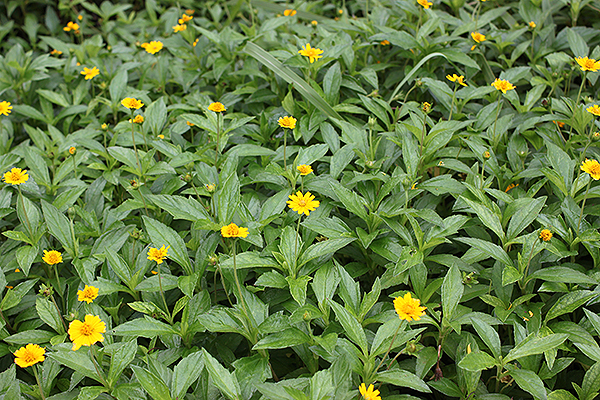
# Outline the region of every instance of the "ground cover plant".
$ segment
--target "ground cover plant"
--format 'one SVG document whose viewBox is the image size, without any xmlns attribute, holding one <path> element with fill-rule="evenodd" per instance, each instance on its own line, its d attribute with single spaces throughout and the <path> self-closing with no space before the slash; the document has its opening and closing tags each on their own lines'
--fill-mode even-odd
<svg viewBox="0 0 600 400">
<path fill-rule="evenodd" d="M 95 2 L 61 0 L 0 3 L 0 294 L 0 397 L 7 399 L 291 399 L 489 399 L 593 400 L 600 391 L 600 273 L 600 184 L 600 102 L 596 95 L 600 65 L 600 3 L 596 0 L 389 0 L 280 2 L 259 0 Z"/>
</svg>

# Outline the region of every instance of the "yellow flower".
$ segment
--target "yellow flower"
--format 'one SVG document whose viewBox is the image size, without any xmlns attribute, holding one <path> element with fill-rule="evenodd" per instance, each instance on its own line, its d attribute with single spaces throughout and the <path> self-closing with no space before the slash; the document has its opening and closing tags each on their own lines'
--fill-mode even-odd
<svg viewBox="0 0 600 400">
<path fill-rule="evenodd" d="M 0 114 L 6 116 L 8 116 L 11 112 L 12 108 L 11 103 L 6 101 L 2 101 L 1 103 L 0 101 Z"/>
<path fill-rule="evenodd" d="M 17 267 L 15 270 L 16 273 L 19 273 L 20 271 L 19 267 L 18 269 Z"/>
<path fill-rule="evenodd" d="M 149 43 L 144 43 L 140 46 L 143 48 L 149 53 L 151 54 L 155 54 L 163 48 L 163 43 L 159 41 L 152 41 Z"/>
<path fill-rule="evenodd" d="M 540 233 L 539 237 L 544 241 L 550 241 L 553 235 L 551 231 L 547 229 L 543 229 Z"/>
<path fill-rule="evenodd" d="M 191 9 L 186 9 L 185 13 L 189 15 L 195 14 L 194 13 L 195 11 Z"/>
<path fill-rule="evenodd" d="M 71 21 L 72 22 L 68 22 L 66 27 L 63 28 L 64 31 L 68 32 L 72 30 L 74 31 L 78 31 L 79 29 L 79 24 L 75 23 Z"/>
<path fill-rule="evenodd" d="M 102 129 L 104 130 L 108 129 L 108 125 L 105 123 L 104 122 L 101 126 Z"/>
<path fill-rule="evenodd" d="M 293 117 L 285 116 L 278 119 L 278 123 L 280 127 L 289 129 L 294 130 L 296 125 L 297 120 Z"/>
<path fill-rule="evenodd" d="M 166 137 L 162 134 L 159 134 L 158 137 L 159 139 L 163 139 Z"/>
<path fill-rule="evenodd" d="M 90 80 L 96 76 L 99 75 L 99 69 L 96 67 L 94 67 L 90 69 L 84 66 L 83 71 L 81 71 L 81 74 L 85 76 L 85 80 Z"/>
<path fill-rule="evenodd" d="M 106 325 L 98 316 L 90 315 L 86 315 L 84 321 L 84 322 L 77 320 L 72 321 L 69 326 L 68 333 L 73 344 L 72 350 L 77 350 L 82 346 L 90 346 L 99 341 L 103 343 L 104 338 L 101 334 L 106 332 Z"/>
<path fill-rule="evenodd" d="M 420 320 L 421 316 L 425 315 L 425 311 L 426 307 L 420 306 L 420 300 L 412 298 L 410 293 L 406 293 L 404 297 L 398 297 L 394 299 L 394 306 L 397 313 L 400 319 L 410 321 L 411 319 L 416 321 Z"/>
<path fill-rule="evenodd" d="M 141 115 L 137 115 L 132 119 L 134 120 L 130 119 L 127 121 L 131 123 L 133 122 L 134 123 L 140 124 L 144 122 L 144 117 Z"/>
<path fill-rule="evenodd" d="M 99 293 L 99 289 L 92 286 L 85 285 L 84 289 L 82 290 L 78 290 L 77 295 L 78 293 L 78 301 L 82 302 L 84 301 L 89 304 L 90 303 L 97 297 Z"/>
<path fill-rule="evenodd" d="M 68 152 L 72 155 L 74 155 L 76 151 L 76 147 L 71 146 L 68 151 L 70 151 Z"/>
<path fill-rule="evenodd" d="M 192 45 L 194 46 L 192 47 L 196 47 L 197 43 L 198 45 L 199 39 L 198 37 L 193 43 Z"/>
<path fill-rule="evenodd" d="M 582 162 L 581 169 L 583 171 L 587 173 L 595 180 L 599 180 L 600 178 L 600 164 L 598 161 L 594 160 L 590 160 L 586 158 L 586 160 Z"/>
<path fill-rule="evenodd" d="M 153 270 L 150 272 L 154 275 L 158 274 L 158 272 Z"/>
<path fill-rule="evenodd" d="M 27 170 L 22 170 L 19 168 L 12 168 L 12 169 L 4 174 L 3 178 L 5 182 L 9 184 L 18 185 L 23 183 L 27 181 L 29 177 L 27 173 L 26 174 Z"/>
<path fill-rule="evenodd" d="M 62 51 L 61 51 L 54 49 L 49 53 L 52 55 L 59 55 L 63 54 Z"/>
<path fill-rule="evenodd" d="M 311 24 L 316 27 L 318 24 L 319 23 L 315 20 L 314 20 L 310 22 L 312 23 Z"/>
<path fill-rule="evenodd" d="M 484 158 L 490 158 L 490 153 L 489 151 L 485 151 L 483 154 Z"/>
<path fill-rule="evenodd" d="M 42 258 L 43 261 L 50 265 L 54 265 L 63 262 L 62 255 L 59 251 L 53 250 L 49 251 L 43 250 L 44 255 Z"/>
<path fill-rule="evenodd" d="M 235 223 L 231 223 L 231 224 L 222 227 L 221 230 L 221 235 L 224 237 L 240 237 L 244 238 L 248 236 L 249 232 L 248 233 L 248 228 L 242 227 L 238 227 Z"/>
<path fill-rule="evenodd" d="M 170 246 L 165 247 L 164 244 L 160 249 L 156 248 L 150 248 L 147 254 L 148 255 L 147 259 L 149 260 L 153 260 L 157 262 L 157 264 L 161 264 L 165 258 L 167 258 L 168 254 L 167 253 Z"/>
<path fill-rule="evenodd" d="M 496 78 L 494 82 L 490 85 L 495 87 L 496 89 L 505 93 L 510 90 L 514 90 L 516 87 L 506 80 L 503 80 Z"/>
<path fill-rule="evenodd" d="M 299 215 L 303 213 L 307 216 L 309 216 L 310 211 L 314 211 L 320 204 L 320 202 L 315 200 L 315 196 L 308 192 L 304 195 L 300 190 L 296 194 L 289 195 L 289 199 L 287 202 L 288 206 L 294 211 L 298 212 Z"/>
<path fill-rule="evenodd" d="M 430 103 L 426 102 L 425 102 L 423 103 L 422 104 L 422 111 L 426 113 L 428 113 L 431 109 L 432 105 Z"/>
<path fill-rule="evenodd" d="M 600 116 L 600 108 L 598 105 L 594 105 L 589 107 L 585 110 L 592 114 L 598 116 Z"/>
<path fill-rule="evenodd" d="M 81 14 L 77 16 L 77 19 L 80 21 L 82 21 L 83 17 Z"/>
<path fill-rule="evenodd" d="M 194 124 L 188 121 L 186 121 L 186 124 L 191 127 L 195 125 Z"/>
<path fill-rule="evenodd" d="M 426 0 L 417 0 L 418 4 L 420 4 L 424 9 L 428 9 L 433 3 Z"/>
<path fill-rule="evenodd" d="M 313 171 L 312 167 L 308 165 L 303 164 L 298 166 L 297 167 L 298 172 L 299 170 L 300 175 L 304 176 L 309 174 L 313 172 Z"/>
<path fill-rule="evenodd" d="M 509 184 L 505 190 L 505 192 L 507 192 L 516 187 L 520 185 L 518 183 L 516 184 L 512 183 L 510 184 Z"/>
<path fill-rule="evenodd" d="M 471 36 L 475 42 L 480 43 L 486 40 L 486 36 L 477 32 L 473 32 L 472 31 Z"/>
<path fill-rule="evenodd" d="M 310 63 L 314 63 L 314 61 L 318 59 L 324 57 L 321 55 L 323 52 L 323 50 L 316 48 L 311 48 L 310 44 L 308 43 L 307 42 L 306 46 L 302 46 L 302 50 L 300 50 L 297 52 L 303 56 L 310 58 L 309 59 Z"/>
<path fill-rule="evenodd" d="M 587 57 L 577 57 L 579 58 L 575 58 L 576 62 L 579 64 L 582 71 L 588 71 L 595 72 L 599 70 L 600 68 L 600 61 L 596 61 L 595 59 L 590 59 Z"/>
<path fill-rule="evenodd" d="M 178 21 L 179 24 L 183 24 L 188 22 L 192 20 L 193 18 L 193 16 L 190 16 L 186 14 L 183 14 L 181 18 Z"/>
<path fill-rule="evenodd" d="M 25 368 L 33 365 L 39 362 L 43 362 L 45 358 L 45 349 L 36 344 L 32 344 L 30 343 L 14 352 L 15 359 L 15 363 L 22 368 Z"/>
<path fill-rule="evenodd" d="M 556 125 L 560 128 L 562 128 L 566 125 L 565 124 L 564 122 L 556 121 L 551 121 L 556 124 L 558 124 Z"/>
<path fill-rule="evenodd" d="M 172 27 L 175 33 L 183 31 L 187 29 L 187 25 L 183 24 L 179 25 L 176 25 Z"/>
<path fill-rule="evenodd" d="M 530 21 L 528 24 L 531 29 L 537 28 L 535 27 L 537 26 L 536 23 L 534 21 Z"/>
<path fill-rule="evenodd" d="M 128 98 L 123 99 L 121 103 L 123 106 L 129 109 L 138 109 L 144 106 L 143 102 L 134 98 L 126 97 Z"/>
<path fill-rule="evenodd" d="M 295 10 L 290 9 L 286 9 L 285 11 L 284 9 L 284 16 L 292 16 L 296 15 L 297 11 Z"/>
<path fill-rule="evenodd" d="M 461 85 L 464 86 L 468 86 L 468 85 L 464 83 L 464 76 L 459 76 L 455 74 L 451 75 L 447 75 L 446 78 L 451 81 L 453 82 L 457 82 Z"/>
<path fill-rule="evenodd" d="M 226 111 L 226 109 L 224 105 L 222 103 L 218 102 L 213 102 L 208 106 L 208 110 L 215 112 L 222 112 Z"/>
<path fill-rule="evenodd" d="M 384 46 L 390 45 L 390 42 L 388 40 L 384 40 L 379 43 Z"/>
<path fill-rule="evenodd" d="M 368 390 L 365 383 L 362 383 L 359 387 L 359 391 L 362 396 L 364 400 L 381 400 L 380 394 L 379 390 L 375 390 L 373 384 L 369 385 Z"/>
</svg>

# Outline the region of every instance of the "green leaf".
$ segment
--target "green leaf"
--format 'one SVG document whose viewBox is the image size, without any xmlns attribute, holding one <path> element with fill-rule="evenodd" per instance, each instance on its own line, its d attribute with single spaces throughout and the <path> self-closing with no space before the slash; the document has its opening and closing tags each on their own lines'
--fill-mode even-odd
<svg viewBox="0 0 600 400">
<path fill-rule="evenodd" d="M 55 237 L 62 245 L 67 252 L 74 258 L 77 256 L 77 250 L 74 238 L 73 228 L 71 223 L 67 217 L 51 204 L 41 199 L 42 210 L 46 224 L 51 235 Z"/>
<path fill-rule="evenodd" d="M 387 371 L 381 372 L 377 374 L 375 379 L 379 381 L 392 384 L 396 386 L 405 387 L 411 388 L 411 389 L 426 393 L 431 393 L 431 391 L 427 385 L 423 380 L 419 378 L 415 375 L 407 371 L 400 369 L 392 369 Z"/>
<path fill-rule="evenodd" d="M 241 390 L 238 382 L 235 376 L 226 369 L 209 353 L 204 348 L 203 351 L 205 367 L 208 371 L 213 383 L 221 392 L 226 397 L 231 400 L 241 400 Z"/>
<path fill-rule="evenodd" d="M 285 66 L 274 57 L 263 49 L 252 42 L 248 42 L 242 51 L 248 54 L 256 59 L 276 74 L 294 87 L 308 102 L 318 108 L 330 118 L 341 120 L 343 119 L 313 88 L 304 80 L 289 68 Z"/>
<path fill-rule="evenodd" d="M 444 279 L 442 286 L 442 317 L 447 324 L 452 321 L 454 313 L 461 299 L 464 289 L 461 274 L 458 268 L 454 264 L 448 271 Z"/>
<path fill-rule="evenodd" d="M 312 278 L 309 276 L 304 275 L 297 278 L 295 278 L 288 276 L 285 278 L 289 286 L 291 295 L 301 307 L 305 304 L 306 298 L 306 291 L 308 283 Z"/>
<path fill-rule="evenodd" d="M 553 305 L 546 315 L 544 322 L 546 323 L 552 319 L 564 314 L 573 312 L 578 308 L 584 304 L 589 300 L 599 295 L 598 294 L 590 291 L 581 290 L 571 292 L 564 295 Z"/>
<path fill-rule="evenodd" d="M 554 282 L 573 283 L 578 284 L 595 285 L 599 283 L 592 278 L 572 268 L 561 266 L 554 267 L 545 267 L 536 271 L 527 277 L 527 281 L 534 279 L 540 279 L 545 281 Z"/>
<path fill-rule="evenodd" d="M 0 304 L 0 310 L 5 311 L 11 308 L 16 306 L 20 303 L 22 299 L 33 287 L 37 282 L 38 278 L 22 282 L 13 289 L 8 289 L 5 294 Z"/>
<path fill-rule="evenodd" d="M 234 172 L 227 176 L 222 185 L 220 185 L 215 195 L 218 208 L 218 221 L 222 226 L 229 225 L 232 221 L 238 206 L 240 199 L 240 183 L 237 174 Z"/>
<path fill-rule="evenodd" d="M 65 330 L 61 320 L 61 317 L 55 306 L 49 300 L 41 296 L 36 298 L 36 310 L 39 317 L 43 321 L 56 331 L 57 333 L 61 334 L 65 333 Z"/>
<path fill-rule="evenodd" d="M 528 203 L 517 210 L 511 219 L 507 229 L 507 241 L 510 241 L 515 238 L 537 218 L 547 199 L 545 196 L 537 199 L 529 199 Z"/>
<path fill-rule="evenodd" d="M 539 354 L 552 349 L 560 345 L 567 339 L 568 335 L 564 334 L 553 334 L 539 338 L 534 332 L 526 338 L 518 344 L 504 357 L 503 361 L 504 365 L 510 362 L 530 355 Z"/>
<path fill-rule="evenodd" d="M 61 344 L 63 345 L 54 346 L 53 350 L 57 350 L 48 354 L 47 356 L 57 362 L 89 378 L 101 383 L 97 373 L 87 351 L 83 350 L 79 351 L 72 351 L 70 344 Z"/>
<path fill-rule="evenodd" d="M 82 387 L 77 398 L 77 400 L 93 400 L 97 398 L 100 394 L 108 392 L 108 388 L 106 388 L 102 386 L 85 386 L 83 387 Z"/>
<path fill-rule="evenodd" d="M 160 98 L 149 105 L 144 113 L 146 118 L 145 123 L 149 126 L 153 136 L 156 137 L 163 132 L 162 130 L 167 118 L 167 108 L 164 101 L 164 97 L 160 97 Z"/>
<path fill-rule="evenodd" d="M 144 389 L 150 396 L 152 399 L 159 400 L 172 400 L 167 386 L 161 378 L 153 373 L 141 367 L 134 365 L 131 367 L 137 379 Z"/>
<path fill-rule="evenodd" d="M 59 93 L 59 92 L 42 89 L 37 89 L 36 92 L 38 94 L 49 101 L 53 103 L 66 108 L 71 106 L 70 105 L 69 103 L 66 99 L 63 94 Z"/>
<path fill-rule="evenodd" d="M 490 229 L 503 241 L 505 236 L 500 219 L 500 216 L 495 213 L 491 210 L 482 204 L 469 199 L 470 198 L 462 197 L 460 198 L 465 201 L 484 225 Z"/>
<path fill-rule="evenodd" d="M 396 96 L 404 85 L 407 82 L 413 77 L 429 59 L 440 56 L 446 58 L 446 55 L 436 52 L 429 54 L 422 59 L 404 78 L 396 87 L 392 94 L 389 98 L 388 103 L 393 103 L 391 102 L 395 100 Z M 391 37 L 390 41 L 394 40 Z"/>
<path fill-rule="evenodd" d="M 176 219 L 181 219 L 191 221 L 195 221 L 202 219 L 211 220 L 211 217 L 205 209 L 203 205 L 193 198 L 189 197 L 170 195 L 154 195 L 149 196 L 149 200 L 155 204 L 156 206 L 172 215 Z"/>
<path fill-rule="evenodd" d="M 468 354 L 458 363 L 458 367 L 459 367 L 468 371 L 477 372 L 494 367 L 496 365 L 496 361 L 493 357 L 486 353 L 481 351 L 475 351 Z"/>
<path fill-rule="evenodd" d="M 159 335 L 168 335 L 179 334 L 174 328 L 167 324 L 149 317 L 150 316 L 143 316 L 145 317 L 132 320 L 119 325 L 113 329 L 113 334 L 119 336 L 140 336 L 148 338 L 152 338 Z"/>
<path fill-rule="evenodd" d="M 508 371 L 515 381 L 520 388 L 529 393 L 537 400 L 547 400 L 546 390 L 542 381 L 534 372 L 529 370 L 521 369 L 511 364 L 505 366 Z"/>
<path fill-rule="evenodd" d="M 338 250 L 344 247 L 355 240 L 357 238 L 337 238 L 335 239 L 330 239 L 320 242 L 313 244 L 304 251 L 300 256 L 298 262 L 298 268 L 299 268 L 308 262 L 316 258 L 325 256 L 334 253 Z"/>
<path fill-rule="evenodd" d="M 346 188 L 336 181 L 330 182 L 330 186 L 336 196 L 339 200 L 344 206 L 347 210 L 360 218 L 364 221 L 368 220 L 367 219 L 367 211 L 366 209 L 367 205 L 365 200 L 353 191 Z"/>
<path fill-rule="evenodd" d="M 49 343 L 52 338 L 57 334 L 43 330 L 27 330 L 12 335 L 7 337 L 3 340 L 8 343 L 18 345 L 25 345 L 29 343 L 35 343 L 40 344 L 45 343 Z"/>
<path fill-rule="evenodd" d="M 168 252 L 168 258 L 169 258 L 177 262 L 185 271 L 187 275 L 192 275 L 194 271 L 189 258 L 184 240 L 178 234 L 175 230 L 154 219 L 144 216 L 143 215 L 143 220 L 146 231 L 150 237 L 153 244 L 158 248 L 165 246 L 171 246 Z"/>
<path fill-rule="evenodd" d="M 490 350 L 495 358 L 498 359 L 501 357 L 501 344 L 499 336 L 495 329 L 490 325 L 485 322 L 479 318 L 473 317 L 471 320 L 472 324 L 479 336 Z"/>
<path fill-rule="evenodd" d="M 346 334 L 355 344 L 359 346 L 365 356 L 368 355 L 368 347 L 366 335 L 359 321 L 343 307 L 334 301 L 328 301 L 328 303 L 333 309 Z"/>
<path fill-rule="evenodd" d="M 297 328 L 291 327 L 279 332 L 273 333 L 260 340 L 257 344 L 253 346 L 252 350 L 279 349 L 286 348 L 310 342 L 311 338 L 305 333 Z"/>
<path fill-rule="evenodd" d="M 185 357 L 174 367 L 171 384 L 171 390 L 175 399 L 184 399 L 188 388 L 199 378 L 204 366 L 203 352 L 197 350 L 197 352 L 190 354 Z"/>
<path fill-rule="evenodd" d="M 501 247 L 495 244 L 482 239 L 465 237 L 454 238 L 456 240 L 465 243 L 473 247 L 487 255 L 507 265 L 513 266 L 512 261 L 504 249 Z"/>
<path fill-rule="evenodd" d="M 583 393 L 580 393 L 580 400 L 592 400 L 596 398 L 600 389 L 600 362 L 596 362 L 592 367 L 587 370 L 584 376 L 581 388 Z"/>
<path fill-rule="evenodd" d="M 120 343 L 120 347 L 112 353 L 111 358 L 110 367 L 107 379 L 110 386 L 113 387 L 121 376 L 126 367 L 134 360 L 137 350 L 137 340 L 135 339 L 128 342 Z"/>
</svg>

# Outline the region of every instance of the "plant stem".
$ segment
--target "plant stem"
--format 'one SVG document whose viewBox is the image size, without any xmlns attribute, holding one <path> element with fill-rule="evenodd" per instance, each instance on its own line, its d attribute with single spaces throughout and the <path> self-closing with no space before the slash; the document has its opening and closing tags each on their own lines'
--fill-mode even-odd
<svg viewBox="0 0 600 400">
<path fill-rule="evenodd" d="M 250 333 L 251 322 L 250 315 L 246 306 L 246 305 L 241 289 L 241 285 L 238 278 L 237 274 L 236 253 L 236 239 L 234 239 L 233 246 L 233 255 L 234 273 L 234 277 L 238 291 L 239 297 L 240 302 L 241 300 L 242 307 L 247 319 L 250 326 L 248 327 Z"/>
<path fill-rule="evenodd" d="M 110 387 L 106 381 L 102 373 L 101 372 L 95 356 L 95 351 L 94 353 L 93 348 L 94 344 L 89 347 L 89 353 L 93 364 L 97 374 L 101 382 L 106 388 L 110 389 Z"/>
<path fill-rule="evenodd" d="M 294 270 L 292 275 L 294 279 L 295 277 L 296 279 L 297 269 L 297 262 L 298 256 L 297 251 L 298 251 L 299 231 L 300 223 L 302 215 L 299 215 L 298 220 L 296 232 L 295 244 L 294 259 Z"/>
<path fill-rule="evenodd" d="M 140 174 L 140 178 L 142 175 L 142 168 L 140 163 L 136 145 L 134 131 L 134 125 L 133 118 L 134 120 L 133 111 L 132 109 L 131 114 L 131 131 L 132 139 L 134 150 L 135 155 Z"/>
<path fill-rule="evenodd" d="M 172 318 L 167 304 L 162 285 L 161 272 L 160 264 L 158 262 L 157 265 L 157 271 L 160 291 L 162 300 L 163 300 L 163 304 L 165 308 L 165 312 L 167 315 L 168 319 L 171 324 L 173 324 L 173 320 Z"/>
<path fill-rule="evenodd" d="M 284 165 L 284 169 L 287 173 L 287 159 L 286 154 L 287 136 L 287 131 L 284 127 L 284 140 L 283 151 Z"/>
<path fill-rule="evenodd" d="M 39 390 L 42 400 L 45 400 L 46 398 L 43 392 L 37 369 L 38 365 L 34 365 L 33 368 L 34 374 Z"/>
<path fill-rule="evenodd" d="M 452 119 L 453 112 L 453 108 L 456 96 L 457 87 L 456 83 L 454 88 L 451 105 L 450 112 L 448 120 L 451 121 Z"/>
<path fill-rule="evenodd" d="M 502 103 L 503 97 L 502 98 L 500 94 L 500 98 L 498 100 L 498 106 L 496 115 L 494 123 L 493 136 L 494 150 L 496 146 L 496 130 L 497 122 Z"/>
<path fill-rule="evenodd" d="M 373 371 L 377 372 L 387 357 L 392 348 L 394 342 L 400 329 L 400 328 L 404 326 L 404 321 L 402 321 L 400 325 L 398 327 L 395 333 L 385 354 L 382 358 L 376 369 Z"/>
<path fill-rule="evenodd" d="M 576 108 L 579 104 L 579 103 L 581 96 L 582 90 L 585 85 L 587 73 L 587 71 L 583 71 L 583 76 L 581 84 L 578 92 L 577 99 L 575 104 Z"/>
<path fill-rule="evenodd" d="M 214 165 L 216 169 L 217 167 L 218 159 L 219 155 L 220 135 L 220 113 L 218 113 L 217 118 L 217 131 L 216 144 L 215 157 L 215 161 Z"/>
<path fill-rule="evenodd" d="M 67 331 L 68 333 L 68 328 L 60 310 L 53 296 L 51 294 L 50 298 L 52 301 L 60 317 L 62 323 L 66 333 Z M 59 284 L 59 288 L 60 290 L 60 286 Z M 55 266 L 56 268 L 56 263 Z"/>
</svg>

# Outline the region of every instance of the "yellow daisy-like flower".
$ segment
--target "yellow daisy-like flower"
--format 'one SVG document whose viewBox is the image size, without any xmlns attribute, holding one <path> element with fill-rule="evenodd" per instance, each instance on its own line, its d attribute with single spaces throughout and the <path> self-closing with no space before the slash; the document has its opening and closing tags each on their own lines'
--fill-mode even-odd
<svg viewBox="0 0 600 400">
<path fill-rule="evenodd" d="M 422 104 L 422 111 L 426 113 L 428 113 L 431 109 L 432 105 L 430 103 L 426 102 L 425 102 L 423 103 Z"/>
<path fill-rule="evenodd" d="M 278 119 L 278 123 L 280 127 L 289 129 L 294 130 L 296 125 L 297 120 L 293 117 L 289 116 L 285 116 Z"/>
<path fill-rule="evenodd" d="M 152 41 L 148 43 L 144 43 L 140 46 L 143 48 L 149 53 L 151 54 L 155 54 L 160 51 L 163 47 L 163 43 L 159 41 Z"/>
<path fill-rule="evenodd" d="M 134 120 L 130 119 L 129 118 L 128 122 L 133 123 L 135 123 L 140 124 L 144 122 L 144 117 L 141 115 L 137 115 L 132 119 Z"/>
<path fill-rule="evenodd" d="M 248 233 L 248 228 L 242 227 L 238 227 L 235 223 L 231 223 L 231 224 L 222 227 L 221 230 L 221 235 L 224 237 L 240 237 L 244 238 L 248 236 L 249 232 Z"/>
<path fill-rule="evenodd" d="M 79 24 L 78 24 L 71 21 L 69 22 L 68 22 L 66 27 L 65 27 L 62 29 L 66 32 L 73 31 L 78 31 L 80 27 Z"/>
<path fill-rule="evenodd" d="M 323 50 L 316 48 L 312 48 L 308 42 L 306 46 L 302 46 L 302 50 L 299 50 L 298 53 L 302 55 L 309 58 L 310 63 L 314 63 L 314 61 L 318 59 L 324 57 L 321 55 L 323 52 Z"/>
<path fill-rule="evenodd" d="M 70 323 L 68 333 L 73 344 L 72 350 L 77 350 L 82 346 L 90 346 L 98 342 L 103 342 L 104 338 L 101 334 L 106 332 L 106 325 L 98 316 L 90 315 L 86 315 L 84 321 L 75 320 Z"/>
<path fill-rule="evenodd" d="M 32 344 L 30 343 L 14 352 L 15 359 L 14 362 L 22 368 L 25 368 L 33 365 L 39 362 L 43 362 L 45 358 L 45 349 L 36 344 Z"/>
<path fill-rule="evenodd" d="M 123 99 L 121 103 L 123 106 L 129 109 L 138 109 L 144 106 L 143 102 L 134 98 L 126 97 L 128 98 Z"/>
<path fill-rule="evenodd" d="M 498 90 L 501 91 L 505 94 L 506 92 L 510 90 L 514 90 L 516 87 L 506 80 L 503 80 L 496 78 L 494 82 L 490 84 L 493 86 Z"/>
<path fill-rule="evenodd" d="M 518 183 L 516 184 L 512 183 L 510 184 L 509 184 L 505 190 L 505 192 L 507 192 L 516 187 L 520 185 Z"/>
<path fill-rule="evenodd" d="M 83 290 L 78 290 L 77 295 L 78 293 L 78 301 L 82 302 L 84 301 L 89 304 L 90 303 L 97 297 L 99 293 L 99 289 L 95 287 L 86 285 L 85 286 Z"/>
<path fill-rule="evenodd" d="M 314 20 L 312 22 L 311 20 L 311 25 L 312 25 L 316 27 L 318 25 L 318 21 Z"/>
<path fill-rule="evenodd" d="M 286 202 L 291 209 L 299 214 L 303 213 L 307 216 L 309 216 L 309 213 L 319 207 L 320 202 L 315 200 L 315 196 L 308 192 L 304 195 L 300 190 L 296 194 L 289 195 L 289 200 Z"/>
<path fill-rule="evenodd" d="M 554 123 L 560 128 L 563 128 L 565 125 L 565 123 L 560 121 L 551 121 Z"/>
<path fill-rule="evenodd" d="M 359 391 L 362 396 L 364 400 L 381 400 L 381 397 L 379 396 L 380 392 L 379 390 L 375 390 L 373 385 L 372 384 L 367 388 L 365 383 L 362 383 L 359 387 Z"/>
<path fill-rule="evenodd" d="M 594 105 L 589 107 L 585 110 L 592 114 L 598 116 L 600 116 L 600 108 L 598 105 Z"/>
<path fill-rule="evenodd" d="M 459 77 L 457 74 L 452 74 L 454 75 L 447 75 L 446 78 L 452 82 L 456 82 L 463 86 L 469 86 L 465 83 L 464 82 L 464 76 L 460 75 Z"/>
<path fill-rule="evenodd" d="M 92 79 L 100 73 L 99 69 L 96 67 L 91 68 L 84 67 L 83 70 L 82 72 L 81 70 L 81 74 L 85 76 L 85 80 L 90 80 Z"/>
<path fill-rule="evenodd" d="M 55 49 L 54 49 L 49 53 L 52 55 L 59 55 L 63 54 L 63 52 Z"/>
<path fill-rule="evenodd" d="M 27 181 L 29 177 L 26 170 L 22 170 L 19 168 L 12 168 L 11 170 L 3 174 L 3 179 L 6 183 L 14 185 L 19 185 Z"/>
<path fill-rule="evenodd" d="M 412 320 L 417 321 L 421 319 L 421 316 L 425 315 L 426 307 L 420 306 L 420 300 L 412 298 L 410 293 L 406 293 L 404 297 L 398 297 L 394 299 L 394 306 L 397 313 L 400 319 L 410 321 Z"/>
<path fill-rule="evenodd" d="M 543 229 L 540 233 L 539 237 L 544 241 L 550 241 L 553 235 L 551 231 L 547 229 Z"/>
<path fill-rule="evenodd" d="M 309 174 L 313 172 L 313 171 L 312 167 L 308 165 L 303 164 L 298 166 L 297 167 L 298 172 L 299 170 L 300 175 L 304 176 Z"/>
<path fill-rule="evenodd" d="M 183 24 L 188 22 L 192 20 L 193 18 L 194 17 L 186 14 L 183 14 L 181 18 L 178 21 L 179 24 Z"/>
<path fill-rule="evenodd" d="M 179 24 L 181 25 L 176 25 L 172 27 L 175 33 L 183 31 L 187 29 L 187 25 L 183 24 Z"/>
<path fill-rule="evenodd" d="M 583 171 L 587 173 L 595 180 L 599 180 L 600 178 L 600 165 L 599 161 L 586 159 L 586 160 L 582 162 L 581 169 Z"/>
<path fill-rule="evenodd" d="M 428 9 L 433 3 L 426 0 L 417 0 L 418 4 L 422 6 L 423 6 L 424 9 Z"/>
<path fill-rule="evenodd" d="M 582 71 L 588 71 L 595 72 L 599 70 L 600 68 L 600 61 L 596 61 L 595 59 L 591 59 L 587 57 L 579 57 L 574 59 L 576 60 L 576 61 L 579 65 Z"/>
<path fill-rule="evenodd" d="M 7 116 L 10 114 L 13 107 L 12 107 L 10 102 L 6 101 L 2 101 L 1 103 L 0 101 L 0 114 L 6 116 Z"/>
<path fill-rule="evenodd" d="M 390 45 L 389 39 L 388 41 L 387 39 L 380 42 L 380 44 L 384 46 Z"/>
<path fill-rule="evenodd" d="M 198 45 L 199 39 L 198 37 L 196 40 L 195 38 L 195 40 L 192 45 L 194 46 L 192 47 L 196 47 L 197 43 Z"/>
<path fill-rule="evenodd" d="M 166 137 L 162 134 L 159 134 L 158 137 L 159 139 L 163 139 Z"/>
<path fill-rule="evenodd" d="M 167 253 L 170 246 L 165 247 L 164 244 L 160 249 L 156 248 L 150 248 L 147 254 L 148 255 L 147 259 L 149 260 L 153 260 L 157 262 L 157 264 L 161 264 L 165 258 L 167 258 L 168 254 Z"/>
<path fill-rule="evenodd" d="M 480 43 L 486 40 L 486 36 L 480 33 L 476 32 L 472 32 L 471 35 L 471 36 L 475 42 Z"/>
<path fill-rule="evenodd" d="M 292 16 L 296 15 L 297 11 L 292 9 L 287 9 L 285 10 L 284 11 L 284 16 Z"/>
<path fill-rule="evenodd" d="M 208 106 L 208 110 L 215 112 L 222 112 L 226 111 L 226 109 L 224 105 L 222 103 L 218 102 L 213 102 Z"/>
<path fill-rule="evenodd" d="M 73 146 L 68 149 L 70 150 L 68 150 L 71 155 L 74 155 L 76 152 L 76 147 L 73 147 Z"/>
<path fill-rule="evenodd" d="M 185 13 L 189 15 L 193 15 L 195 12 L 194 10 L 190 9 L 186 9 Z"/>
<path fill-rule="evenodd" d="M 54 265 L 63 262 L 62 256 L 61 252 L 54 250 L 48 251 L 44 250 L 43 252 L 44 254 L 42 258 L 43 261 L 50 265 Z"/>
<path fill-rule="evenodd" d="M 491 156 L 489 151 L 485 151 L 483 154 L 484 158 L 490 158 L 490 156 Z"/>
<path fill-rule="evenodd" d="M 530 21 L 528 24 L 531 29 L 537 28 L 535 27 L 537 26 L 536 23 L 534 21 Z"/>
</svg>

